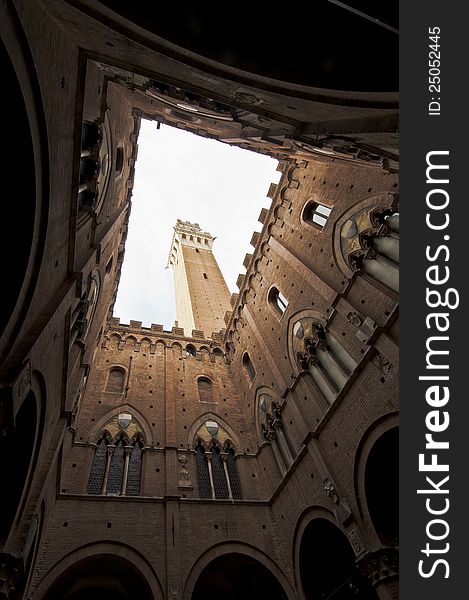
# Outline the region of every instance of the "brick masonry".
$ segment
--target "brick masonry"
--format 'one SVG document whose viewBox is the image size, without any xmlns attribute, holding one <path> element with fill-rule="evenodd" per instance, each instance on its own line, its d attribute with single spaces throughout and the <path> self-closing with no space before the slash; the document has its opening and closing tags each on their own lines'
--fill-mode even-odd
<svg viewBox="0 0 469 600">
<path fill-rule="evenodd" d="M 305 545 L 314 523 L 323 519 L 340 532 L 366 580 L 367 564 L 381 565 L 379 556 L 394 556 L 396 541 L 386 538 L 379 508 L 390 506 L 372 486 L 385 484 L 387 472 L 370 472 L 375 450 L 398 423 L 398 293 L 354 263 L 347 248 L 362 253 L 361 260 L 376 258 L 367 235 L 394 235 L 386 224 L 376 222 L 373 211 L 398 211 L 396 108 L 390 95 L 385 102 L 372 95 L 331 102 L 324 96 L 296 98 L 284 82 L 277 88 L 244 73 L 244 83 L 228 71 L 213 73 L 208 63 L 195 68 L 184 53 L 170 57 L 149 38 L 136 43 L 132 26 L 125 37 L 111 19 L 97 12 L 93 18 L 67 2 L 36 0 L 27 3 L 13 2 L 2 20 L 2 35 L 25 98 L 35 144 L 35 160 L 47 184 L 36 192 L 37 213 L 31 257 L 14 310 L 7 314 L 0 344 L 0 398 L 4 472 L 18 474 L 0 538 L 2 591 L 15 589 L 16 597 L 40 599 L 60 585 L 72 586 L 86 560 L 102 554 L 127 566 L 150 589 L 148 597 L 189 600 L 200 578 L 220 556 L 243 556 L 278 582 L 286 598 L 304 598 L 310 579 L 302 564 L 317 548 Z M 155 324 L 145 329 L 138 320 L 124 326 L 112 315 L 125 249 L 141 117 L 149 118 L 279 158 L 280 182 L 270 187 L 271 207 L 262 211 L 245 263 L 247 273 L 238 279 L 239 291 L 230 301 L 211 250 L 191 251 L 185 263 L 206 266 L 208 277 L 217 281 L 216 293 L 208 298 L 203 282 L 191 281 L 193 328 L 179 322 L 170 332 Z M 140 496 L 88 495 L 88 480 L 97 442 L 102 432 L 117 433 L 119 413 L 130 413 L 143 442 Z M 243 499 L 200 499 L 195 460 L 195 442 L 209 438 L 204 422 L 217 420 L 220 440 L 234 447 Z M 355 366 L 330 402 L 314 378 L 314 362 L 299 362 L 297 328 L 298 321 L 316 324 L 336 341 Z M 90 210 L 79 206 L 78 192 L 83 122 L 99 128 L 101 156 L 96 202 Z M 369 580 L 379 598 L 396 598 L 396 572 L 378 568 Z M 313 204 L 331 209 L 322 227 L 308 221 L 306 209 Z M 262 401 L 266 396 L 274 400 L 271 430 L 263 430 Z M 180 102 L 206 113 L 196 122 L 170 104 Z M 109 373 L 114 367 L 124 374 L 122 389 L 108 389 Z M 279 291 L 288 303 L 284 312 L 275 306 L 272 289 Z M 391 481 L 397 455 L 382 455 Z M 15 449 L 29 443 L 30 458 L 22 463 Z M 209 380 L 211 391 L 200 397 L 198 378 Z M 354 222 L 360 231 L 350 240 L 346 236 Z M 327 540 L 317 539 L 318 549 L 327 546 Z"/>
</svg>

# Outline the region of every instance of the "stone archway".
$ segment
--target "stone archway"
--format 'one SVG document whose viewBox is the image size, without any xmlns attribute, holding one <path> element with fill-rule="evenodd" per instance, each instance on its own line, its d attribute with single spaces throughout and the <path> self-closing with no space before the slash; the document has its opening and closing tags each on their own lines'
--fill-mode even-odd
<svg viewBox="0 0 469 600">
<path fill-rule="evenodd" d="M 365 494 L 369 514 L 375 530 L 382 544 L 386 546 L 394 546 L 398 544 L 399 526 L 399 431 L 397 426 L 385 432 L 376 440 L 369 453 L 365 470 Z"/>
<path fill-rule="evenodd" d="M 31 597 L 47 600 L 105 600 L 112 598 L 114 600 L 164 600 L 161 584 L 156 572 L 143 555 L 129 545 L 115 542 L 98 542 L 81 546 L 65 556 L 52 567 L 35 587 L 28 590 Z"/>
<path fill-rule="evenodd" d="M 378 596 L 366 578 L 359 569 L 355 561 L 355 554 L 346 536 L 336 525 L 326 518 L 315 518 L 308 523 L 303 532 L 300 543 L 299 556 L 299 570 L 302 588 L 305 600 L 357 600 L 377 600 Z"/>
<path fill-rule="evenodd" d="M 44 600 L 132 600 L 136 598 L 140 600 L 153 600 L 153 595 L 149 586 L 140 572 L 128 561 L 121 557 L 109 554 L 99 554 L 90 556 L 82 559 L 72 565 L 57 578 L 44 596 Z"/>
<path fill-rule="evenodd" d="M 204 600 L 208 598 L 223 598 L 227 600 L 245 600 L 253 598 L 257 600 L 296 600 L 297 596 L 293 588 L 283 572 L 275 562 L 261 551 L 250 545 L 237 542 L 231 542 L 212 547 L 196 560 L 187 578 L 181 600 Z"/>
<path fill-rule="evenodd" d="M 31 249 L 35 223 L 36 201 L 36 185 L 34 152 L 27 109 L 24 102 L 22 89 L 16 75 L 14 67 L 2 42 L 0 40 L 0 61 L 3 66 L 4 83 L 9 92 L 5 96 L 5 109 L 11 121 L 15 123 L 15 130 L 9 135 L 4 131 L 4 140 L 9 150 L 5 154 L 4 172 L 8 174 L 8 179 L 15 187 L 14 191 L 3 190 L 5 200 L 2 204 L 2 222 L 5 228 L 0 237 L 0 244 L 2 260 L 2 300 L 0 310 L 0 335 L 4 331 L 15 309 L 27 272 Z M 12 249 L 11 237 L 7 235 L 6 229 L 14 231 L 14 244 Z"/>
<path fill-rule="evenodd" d="M 8 92 L 5 96 L 3 106 L 8 117 L 3 124 L 2 131 L 5 151 L 2 158 L 3 172 L 8 175 L 2 179 L 2 193 L 5 200 L 2 204 L 2 219 L 3 229 L 0 238 L 0 250 L 2 258 L 2 300 L 0 308 L 0 362 L 6 357 L 16 339 L 31 304 L 42 263 L 49 217 L 49 161 L 47 137 L 47 129 L 42 96 L 33 58 L 20 20 L 13 5 L 2 6 L 0 57 L 4 85 Z"/>
<path fill-rule="evenodd" d="M 397 87 L 395 60 L 397 48 L 397 37 L 394 33 L 363 18 L 358 18 L 342 8 L 326 3 L 315 5 L 316 18 L 321 24 L 311 37 L 311 22 L 307 19 L 298 19 L 296 11 L 288 8 L 280 15 L 274 10 L 263 11 L 258 17 L 254 11 L 232 11 L 226 16 L 220 11 L 200 3 L 188 6 L 182 13 L 174 6 L 169 6 L 162 14 L 150 3 L 137 8 L 124 0 L 104 0 L 103 4 L 109 6 L 128 22 L 132 22 L 179 47 L 173 47 L 173 52 L 185 49 L 200 56 L 193 56 L 192 61 L 205 57 L 216 62 L 219 69 L 224 65 L 230 68 L 267 78 L 326 89 L 388 91 Z M 397 26 L 396 10 L 364 3 L 361 7 L 388 24 Z M 310 63 L 306 69 L 304 62 L 296 60 L 298 56 L 308 56 Z M 242 35 L 248 23 L 255 35 Z M 282 31 L 273 42 L 272 31 Z M 349 51 L 353 45 L 355 50 L 353 61 Z M 384 63 L 387 70 L 381 68 Z"/>
<path fill-rule="evenodd" d="M 15 417 L 12 431 L 0 439 L 0 467 L 2 478 L 5 483 L 5 490 L 3 494 L 2 511 L 2 516 L 0 528 L 0 545 L 6 541 L 17 512 L 20 507 L 20 502 L 28 481 L 28 474 L 32 473 L 34 464 L 37 459 L 40 442 L 37 438 L 39 413 L 37 399 L 34 391 L 30 390 L 23 401 Z"/>
<path fill-rule="evenodd" d="M 223 598 L 227 600 L 244 600 L 248 598 L 254 598 L 258 600 L 287 600 L 287 595 L 280 584 L 268 568 L 252 557 L 238 553 L 229 553 L 214 559 L 203 569 L 196 582 L 192 596 L 192 600 L 204 600 L 208 598 Z"/>
</svg>

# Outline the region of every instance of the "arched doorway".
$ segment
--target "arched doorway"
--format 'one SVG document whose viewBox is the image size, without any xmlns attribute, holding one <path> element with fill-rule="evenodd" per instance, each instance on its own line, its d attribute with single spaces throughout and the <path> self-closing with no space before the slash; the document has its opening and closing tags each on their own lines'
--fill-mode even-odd
<svg viewBox="0 0 469 600">
<path fill-rule="evenodd" d="M 229 553 L 216 558 L 207 565 L 197 579 L 192 596 L 192 600 L 205 600 L 209 598 L 222 598 L 226 600 L 245 600 L 249 599 L 264 600 L 287 600 L 287 596 L 280 584 L 268 568 L 255 559 L 239 553 Z"/>
<path fill-rule="evenodd" d="M 58 577 L 44 596 L 44 600 L 136 600 L 153 600 L 153 595 L 142 574 L 129 562 L 121 557 L 109 554 L 102 554 L 90 556 L 79 561 L 71 566 Z"/>
<path fill-rule="evenodd" d="M 2 517 L 0 521 L 0 545 L 4 544 L 11 528 L 21 500 L 30 468 L 31 463 L 34 463 L 38 453 L 39 441 L 35 445 L 38 415 L 38 408 L 35 394 L 31 389 L 24 400 L 14 420 L 14 428 L 5 436 L 0 439 L 0 470 L 5 486 L 2 496 Z"/>
<path fill-rule="evenodd" d="M 365 493 L 369 514 L 375 530 L 383 545 L 388 546 L 396 545 L 398 541 L 399 505 L 398 493 L 399 489 L 399 427 L 394 427 L 381 435 L 374 444 L 368 456 L 365 471 Z"/>
<path fill-rule="evenodd" d="M 305 529 L 300 544 L 299 563 L 301 582 L 305 600 L 377 600 L 378 596 L 365 577 L 359 570 L 356 564 L 353 550 L 349 542 L 340 529 L 327 519 L 318 518 L 311 521 Z"/>
</svg>

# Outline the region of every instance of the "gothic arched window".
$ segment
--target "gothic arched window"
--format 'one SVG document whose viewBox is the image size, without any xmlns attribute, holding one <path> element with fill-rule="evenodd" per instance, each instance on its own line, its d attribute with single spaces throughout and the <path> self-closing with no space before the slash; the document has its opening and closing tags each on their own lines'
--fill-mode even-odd
<svg viewBox="0 0 469 600">
<path fill-rule="evenodd" d="M 137 438 L 132 447 L 128 462 L 127 479 L 125 489 L 126 495 L 138 496 L 140 493 L 141 479 L 142 457 L 143 444 L 139 437 Z"/>
<path fill-rule="evenodd" d="M 195 448 L 196 452 L 196 462 L 199 497 L 204 498 L 212 498 L 211 481 L 208 464 L 205 454 L 205 449 L 201 443 L 199 442 Z"/>
<path fill-rule="evenodd" d="M 277 465 L 282 475 L 284 475 L 294 461 L 294 449 L 283 422 L 280 407 L 276 403 L 271 395 L 266 393 L 259 394 L 257 402 L 258 420 L 262 437 L 270 443 Z"/>
<path fill-rule="evenodd" d="M 360 271 L 396 292 L 399 292 L 399 213 L 397 209 L 381 207 L 377 208 L 369 207 L 350 216 L 343 224 L 340 229 L 340 241 L 342 257 L 346 265 L 352 271 Z"/>
<path fill-rule="evenodd" d="M 227 454 L 227 459 L 226 461 L 228 473 L 228 478 L 230 485 L 233 499 L 242 499 L 242 493 L 241 484 L 237 467 L 235 456 L 235 451 L 227 441 L 225 446 Z"/>
<path fill-rule="evenodd" d="M 87 490 L 89 494 L 101 494 L 102 492 L 107 460 L 108 450 L 107 452 L 108 439 L 103 435 L 98 442 L 92 464 Z"/>
<path fill-rule="evenodd" d="M 222 499 L 242 499 L 242 490 L 235 457 L 235 451 L 231 444 L 227 441 L 223 447 L 213 439 L 207 450 L 200 440 L 195 447 L 198 486 L 199 492 L 199 497 L 203 498 Z"/>
<path fill-rule="evenodd" d="M 120 438 L 117 442 L 112 453 L 107 481 L 106 490 L 106 495 L 120 495 L 122 491 L 123 478 L 124 474 L 125 456 L 125 443 L 123 438 Z"/>
<path fill-rule="evenodd" d="M 199 377 L 197 381 L 198 386 L 199 398 L 200 402 L 213 402 L 213 395 L 212 382 L 206 377 Z"/>
<path fill-rule="evenodd" d="M 298 365 L 301 369 L 308 370 L 322 393 L 329 403 L 333 402 L 338 394 L 344 387 L 356 367 L 357 363 L 349 353 L 327 329 L 324 325 L 311 318 L 303 318 L 294 324 L 290 341 L 291 346 Z"/>
<path fill-rule="evenodd" d="M 399 213 L 389 210 L 374 214 L 375 220 L 380 226 L 380 230 L 363 236 L 363 241 L 369 249 L 368 253 L 360 255 L 355 263 L 357 268 L 361 268 L 365 272 L 390 288 L 397 292 L 399 291 Z"/>
<path fill-rule="evenodd" d="M 123 393 L 124 389 L 125 375 L 125 371 L 119 367 L 115 367 L 110 369 L 107 382 L 106 388 L 106 392 Z"/>
<path fill-rule="evenodd" d="M 143 443 L 139 433 L 131 445 L 124 434 L 120 434 L 114 444 L 109 443 L 108 435 L 103 435 L 98 442 L 90 473 L 88 485 L 88 493 L 95 495 L 130 495 L 135 496 L 140 495 Z"/>
<path fill-rule="evenodd" d="M 225 499 L 229 497 L 227 481 L 227 477 L 225 463 L 226 456 L 221 454 L 220 446 L 219 448 L 214 441 L 210 448 L 211 452 L 211 460 L 213 483 L 215 495 L 215 498 Z"/>
</svg>

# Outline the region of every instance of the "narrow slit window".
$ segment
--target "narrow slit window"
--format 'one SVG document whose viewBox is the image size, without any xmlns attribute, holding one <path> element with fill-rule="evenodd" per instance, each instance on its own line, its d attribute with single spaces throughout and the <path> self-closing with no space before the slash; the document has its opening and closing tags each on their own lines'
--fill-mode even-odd
<svg viewBox="0 0 469 600">
<path fill-rule="evenodd" d="M 116 157 L 115 168 L 116 176 L 121 174 L 123 169 L 124 161 L 124 152 L 122 147 L 120 146 L 119 145 L 116 151 Z"/>
<path fill-rule="evenodd" d="M 249 381 L 252 382 L 256 376 L 256 372 L 250 358 L 248 353 L 246 352 L 243 356 L 242 363 L 244 371 Z"/>
</svg>

